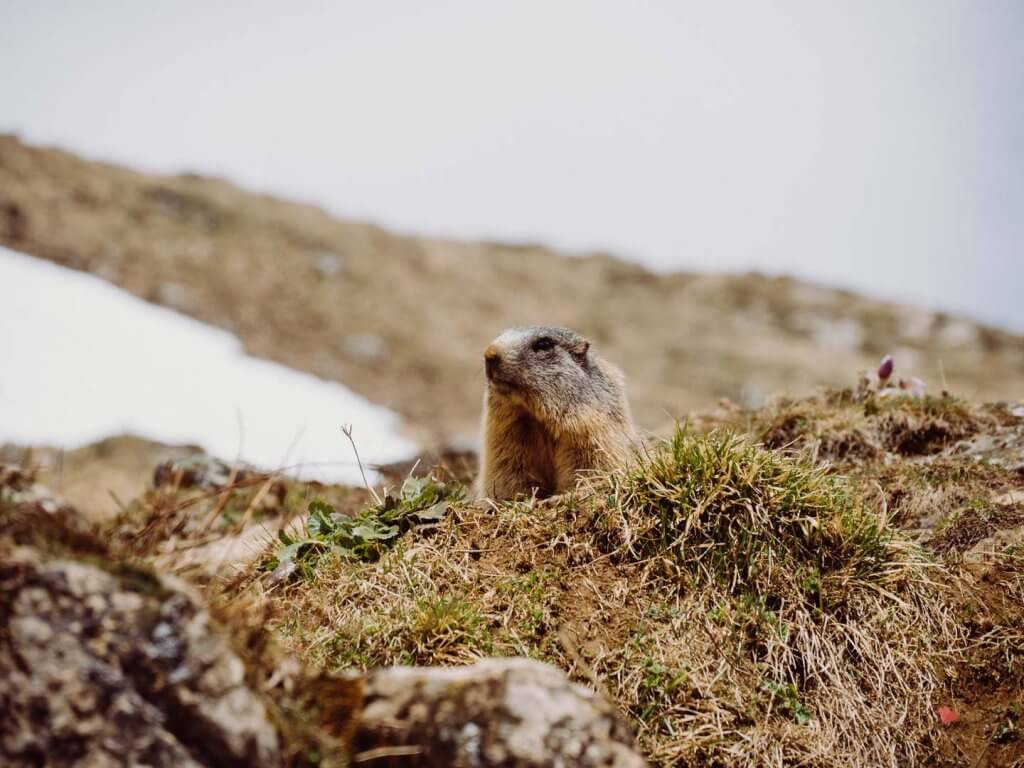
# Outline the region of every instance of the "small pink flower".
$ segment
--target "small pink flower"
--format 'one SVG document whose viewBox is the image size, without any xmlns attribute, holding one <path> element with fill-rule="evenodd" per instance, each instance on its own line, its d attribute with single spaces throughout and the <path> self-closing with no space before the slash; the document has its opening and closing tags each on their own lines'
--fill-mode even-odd
<svg viewBox="0 0 1024 768">
<path fill-rule="evenodd" d="M 900 377 L 899 383 L 899 387 L 907 392 L 914 398 L 919 399 L 924 398 L 926 389 L 925 384 L 920 378 L 911 376 L 905 379 Z"/>
<path fill-rule="evenodd" d="M 939 718 L 943 725 L 949 725 L 958 721 L 960 716 L 957 711 L 949 707 L 943 705 L 938 708 L 938 712 Z"/>
</svg>

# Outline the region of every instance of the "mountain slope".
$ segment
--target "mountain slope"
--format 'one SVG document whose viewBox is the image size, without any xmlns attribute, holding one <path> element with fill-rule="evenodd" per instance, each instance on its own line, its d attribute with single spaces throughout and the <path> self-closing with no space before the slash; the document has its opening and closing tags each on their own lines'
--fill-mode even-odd
<svg viewBox="0 0 1024 768">
<path fill-rule="evenodd" d="M 847 382 L 853 369 L 873 366 L 881 354 L 894 351 L 902 373 L 912 368 L 938 390 L 943 373 L 949 390 L 988 400 L 1019 396 L 1024 368 L 1024 338 L 941 314 L 879 302 L 785 278 L 654 273 L 602 254 L 575 258 L 537 246 L 445 241 L 401 236 L 372 225 L 333 218 L 320 209 L 247 192 L 224 181 L 193 175 L 165 177 L 135 172 L 0 136 L 0 244 L 71 267 L 93 272 L 141 296 L 237 333 L 249 352 L 337 381 L 405 416 L 420 439 L 432 443 L 471 436 L 476 430 L 482 384 L 479 352 L 504 326 L 536 322 L 574 326 L 591 337 L 604 355 L 625 368 L 638 421 L 649 429 L 723 396 L 753 401 L 780 389 L 796 392 Z"/>
</svg>

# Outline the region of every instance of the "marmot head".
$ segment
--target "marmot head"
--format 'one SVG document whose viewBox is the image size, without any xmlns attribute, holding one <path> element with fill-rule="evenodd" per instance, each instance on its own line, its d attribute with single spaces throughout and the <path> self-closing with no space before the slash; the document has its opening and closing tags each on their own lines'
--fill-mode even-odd
<svg viewBox="0 0 1024 768">
<path fill-rule="evenodd" d="M 616 409 L 619 405 L 619 387 L 609 380 L 606 372 L 592 355 L 589 342 L 573 330 L 557 327 L 532 326 L 506 330 L 486 348 L 484 355 L 489 400 L 497 398 L 520 406 L 541 422 L 556 430 L 571 428 L 572 423 L 579 420 L 587 408 Z"/>
</svg>

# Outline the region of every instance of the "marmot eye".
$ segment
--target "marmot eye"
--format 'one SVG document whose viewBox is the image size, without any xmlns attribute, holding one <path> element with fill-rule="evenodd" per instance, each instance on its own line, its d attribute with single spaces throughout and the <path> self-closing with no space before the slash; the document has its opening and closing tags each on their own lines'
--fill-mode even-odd
<svg viewBox="0 0 1024 768">
<path fill-rule="evenodd" d="M 553 339 L 546 337 L 542 337 L 533 342 L 531 349 L 536 352 L 541 352 L 550 350 L 555 347 L 555 342 Z"/>
</svg>

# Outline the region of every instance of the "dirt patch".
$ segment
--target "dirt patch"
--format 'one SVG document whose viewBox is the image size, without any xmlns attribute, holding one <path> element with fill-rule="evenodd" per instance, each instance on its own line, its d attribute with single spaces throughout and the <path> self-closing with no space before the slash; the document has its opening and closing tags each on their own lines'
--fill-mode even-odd
<svg viewBox="0 0 1024 768">
<path fill-rule="evenodd" d="M 110 519 L 123 512 L 127 505 L 143 493 L 151 483 L 154 468 L 162 461 L 197 454 L 201 450 L 194 446 L 170 446 L 130 435 L 121 435 L 107 438 L 77 449 L 68 451 L 42 446 L 24 449 L 7 446 L 0 449 L 0 459 L 34 468 L 40 482 L 60 494 L 92 521 L 99 523 Z"/>
<path fill-rule="evenodd" d="M 940 726 L 932 764 L 938 766 L 1016 766 L 1024 764 L 1024 735 L 1021 731 L 1024 708 L 1024 610 L 1024 559 L 1010 555 L 984 566 L 967 565 L 953 601 L 968 633 L 968 652 L 964 662 L 949 669 L 940 703 L 955 712 L 955 721 Z"/>
<path fill-rule="evenodd" d="M 1024 525 L 1024 507 L 991 505 L 982 503 L 963 510 L 946 520 L 939 533 L 926 542 L 926 546 L 933 551 L 939 553 L 953 552 L 960 553 L 965 552 L 997 532 Z"/>
</svg>

